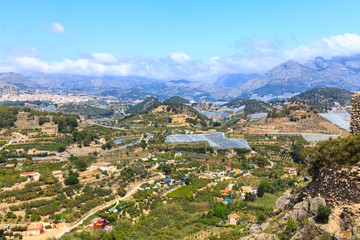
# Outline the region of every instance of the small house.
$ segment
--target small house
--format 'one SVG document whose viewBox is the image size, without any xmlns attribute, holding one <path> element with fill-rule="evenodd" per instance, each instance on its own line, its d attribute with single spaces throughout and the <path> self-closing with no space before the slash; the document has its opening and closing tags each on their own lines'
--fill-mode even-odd
<svg viewBox="0 0 360 240">
<path fill-rule="evenodd" d="M 95 229 L 99 229 L 110 230 L 112 229 L 112 225 L 108 223 L 107 224 L 107 220 L 100 218 L 97 219 L 93 222 L 93 226 L 90 226 L 90 228 Z"/>
<path fill-rule="evenodd" d="M 105 162 L 96 162 L 98 163 L 94 163 L 90 166 L 96 168 L 97 168 L 103 171 L 107 171 L 109 167 L 110 169 L 111 165 L 112 164 Z"/>
<path fill-rule="evenodd" d="M 224 196 L 228 196 L 230 194 L 230 190 L 221 190 L 221 195 Z"/>
<path fill-rule="evenodd" d="M 240 220 L 240 216 L 234 213 L 233 214 L 229 214 L 227 220 L 228 224 L 232 225 L 236 225 L 239 220 Z"/>
<path fill-rule="evenodd" d="M 35 181 L 38 181 L 40 177 L 40 173 L 36 172 L 26 172 L 28 173 L 24 173 L 20 174 L 20 177 L 27 177 Z"/>
<path fill-rule="evenodd" d="M 283 167 L 283 171 L 285 171 L 292 175 L 296 175 L 296 168 L 285 167 L 284 169 Z"/>
<path fill-rule="evenodd" d="M 252 190 L 253 190 L 251 186 L 241 186 L 241 191 L 243 194 L 252 192 Z"/>
<path fill-rule="evenodd" d="M 43 224 L 41 223 L 31 223 L 27 228 L 27 236 L 29 236 L 38 235 L 44 233 L 43 226 Z"/>
<path fill-rule="evenodd" d="M 176 152 L 174 156 L 176 157 L 174 158 L 182 157 L 182 153 L 180 152 Z"/>
</svg>

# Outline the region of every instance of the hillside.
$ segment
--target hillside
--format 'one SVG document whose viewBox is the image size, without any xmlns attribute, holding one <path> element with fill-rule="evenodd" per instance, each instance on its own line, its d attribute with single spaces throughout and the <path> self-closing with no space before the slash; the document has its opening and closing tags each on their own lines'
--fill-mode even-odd
<svg viewBox="0 0 360 240">
<path fill-rule="evenodd" d="M 260 75 L 256 73 L 250 74 L 241 74 L 229 73 L 231 74 L 226 74 L 222 76 L 220 76 L 214 84 L 220 86 L 235 87 L 239 87 L 246 83 L 247 82 L 252 79 L 260 76 Z"/>
<path fill-rule="evenodd" d="M 20 91 L 21 91 L 21 87 L 20 89 L 19 87 L 12 84 L 8 84 L 4 82 L 0 81 L 0 95 L 8 94 L 12 94 L 17 93 Z"/>
<path fill-rule="evenodd" d="M 82 115 L 87 115 L 101 117 L 109 117 L 115 112 L 112 110 L 100 108 L 84 105 L 67 104 L 58 108 L 57 111 L 69 113 L 74 113 Z"/>
<path fill-rule="evenodd" d="M 335 106 L 335 102 L 343 106 L 352 104 L 351 103 L 351 98 L 353 94 L 352 92 L 345 90 L 337 88 L 316 88 L 318 89 L 313 89 L 302 93 L 295 96 L 289 99 L 289 101 L 304 101 L 307 105 L 316 106 L 322 108 L 326 108 Z"/>
<path fill-rule="evenodd" d="M 254 99 L 242 98 L 238 98 L 234 100 L 227 104 L 228 107 L 233 107 L 235 108 L 246 105 L 245 106 L 244 111 L 245 116 L 246 115 L 255 113 L 266 112 L 272 108 L 268 103 L 261 101 L 256 100 Z"/>
<path fill-rule="evenodd" d="M 149 97 L 142 101 L 142 102 L 128 108 L 127 113 L 135 114 L 137 113 L 146 111 L 153 107 L 153 106 L 158 104 L 161 102 L 155 97 Z"/>
</svg>

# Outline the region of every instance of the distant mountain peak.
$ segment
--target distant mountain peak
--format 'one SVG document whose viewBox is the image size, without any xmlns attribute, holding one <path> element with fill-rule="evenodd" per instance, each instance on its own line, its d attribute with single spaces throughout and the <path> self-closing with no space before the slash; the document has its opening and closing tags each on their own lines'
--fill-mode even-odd
<svg viewBox="0 0 360 240">
<path fill-rule="evenodd" d="M 173 80 L 169 81 L 169 82 L 177 84 L 187 84 L 191 83 L 191 82 L 185 79 L 181 79 L 179 80 Z"/>
<path fill-rule="evenodd" d="M 250 80 L 260 76 L 260 74 L 256 73 L 247 74 L 239 73 L 230 73 L 220 76 L 214 84 L 217 85 L 229 87 L 239 87 L 241 86 Z"/>
</svg>

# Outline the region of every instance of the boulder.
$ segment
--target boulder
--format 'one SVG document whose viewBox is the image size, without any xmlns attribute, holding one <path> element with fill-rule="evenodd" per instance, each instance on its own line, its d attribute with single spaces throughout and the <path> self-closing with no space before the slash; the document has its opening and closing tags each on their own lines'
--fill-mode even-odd
<svg viewBox="0 0 360 240">
<path fill-rule="evenodd" d="M 296 221 L 301 221 L 307 218 L 307 216 L 314 216 L 317 214 L 317 210 L 319 205 L 326 205 L 326 203 L 324 199 L 320 197 L 310 198 L 312 197 L 304 199 L 302 202 L 295 204 L 290 214 L 290 218 Z"/>
<path fill-rule="evenodd" d="M 248 227 L 248 230 L 249 234 L 253 234 L 259 232 L 263 230 L 260 224 L 257 224 L 256 223 L 252 224 L 252 225 Z"/>
<path fill-rule="evenodd" d="M 290 203 L 290 201 L 291 195 L 289 190 L 287 190 L 276 202 L 274 208 L 274 212 L 280 209 L 284 209 L 286 205 Z"/>
</svg>

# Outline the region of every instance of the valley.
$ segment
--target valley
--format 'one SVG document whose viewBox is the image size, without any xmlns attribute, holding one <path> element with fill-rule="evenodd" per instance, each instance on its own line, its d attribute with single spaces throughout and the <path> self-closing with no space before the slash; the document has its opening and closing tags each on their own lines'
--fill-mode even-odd
<svg viewBox="0 0 360 240">
<path fill-rule="evenodd" d="M 88 237 L 122 239 L 237 239 L 258 234 L 270 237 L 281 237 L 287 230 L 278 225 L 276 234 L 265 235 L 274 227 L 270 222 L 279 217 L 275 213 L 283 194 L 304 189 L 314 180 L 304 154 L 318 145 L 318 141 L 349 136 L 349 129 L 344 129 L 318 114 L 329 109 L 346 112 L 349 101 L 338 102 L 334 99 L 325 105 L 313 105 L 308 99 L 326 93 L 309 94 L 301 99 L 275 101 L 268 103 L 240 98 L 230 102 L 220 104 L 203 100 L 192 103 L 181 97 L 172 97 L 165 101 L 152 97 L 138 103 L 122 104 L 123 114 L 117 110 L 119 102 L 107 102 L 108 109 L 112 109 L 112 114 L 100 119 L 92 107 L 89 112 L 76 112 L 43 111 L 25 107 L 21 108 L 2 106 L 4 121 L 0 136 L 1 148 L 1 168 L 0 217 L 5 236 L 26 239 L 75 239 Z M 42 232 L 39 236 L 30 229 L 39 225 Z M 104 226 L 98 221 L 106 221 Z"/>
</svg>

